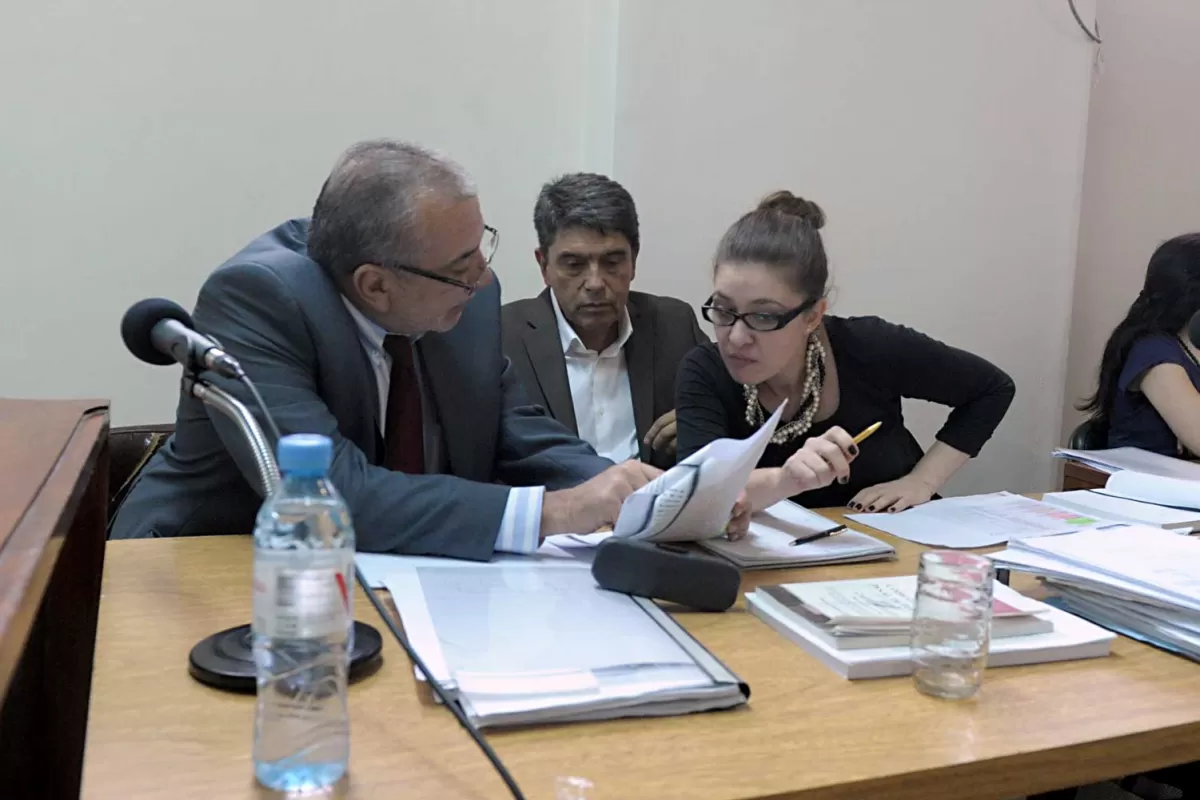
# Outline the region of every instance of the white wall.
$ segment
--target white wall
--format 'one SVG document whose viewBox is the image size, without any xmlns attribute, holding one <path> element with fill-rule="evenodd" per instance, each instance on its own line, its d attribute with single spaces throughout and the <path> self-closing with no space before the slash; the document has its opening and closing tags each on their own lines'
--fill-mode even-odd
<svg viewBox="0 0 1200 800">
<path fill-rule="evenodd" d="M 1018 382 L 1018 402 L 984 456 L 956 487 L 1032 489 L 1050 484 L 1049 449 L 1058 435 L 1091 51 L 1062 2 L 1047 0 L 745 0 L 716 2 L 588 0 L 420 0 L 338 3 L 272 0 L 163 3 L 152 0 L 45 0 L 13 6 L 0 29 L 0 95 L 6 99 L 0 131 L 0 231 L 5 267 L 0 320 L 6 340 L 22 344 L 0 350 L 1 394 L 113 396 L 116 423 L 170 419 L 177 371 L 141 366 L 124 353 L 116 331 L 122 310 L 136 298 L 157 293 L 190 306 L 203 276 L 251 237 L 287 216 L 306 213 L 335 154 L 354 139 L 382 134 L 412 138 L 447 149 L 478 175 L 487 216 L 503 233 L 497 265 L 508 298 L 534 294 L 541 284 L 532 260 L 531 205 L 540 183 L 559 172 L 583 168 L 610 171 L 633 191 L 642 214 L 644 245 L 637 286 L 700 302 L 708 295 L 710 251 L 726 226 L 768 189 L 788 186 L 825 206 L 839 313 L 876 313 L 978 351 L 1007 368 Z M 912 426 L 928 441 L 942 413 L 916 407 Z"/>
<path fill-rule="evenodd" d="M 1193 0 L 1158 0 L 1152 3 L 1128 3 L 1121 0 L 1100 0 L 1103 70 L 1092 94 L 1083 187 L 1083 200 L 1063 425 L 1063 440 L 1083 416 L 1072 407 L 1077 400 L 1095 391 L 1096 372 L 1105 342 L 1141 288 L 1150 255 L 1160 243 L 1180 233 L 1200 230 L 1200 164 L 1195 156 L 1200 137 L 1200 4 Z"/>
<path fill-rule="evenodd" d="M 115 424 L 172 420 L 178 371 L 141 365 L 124 351 L 117 332 L 121 313 L 137 298 L 161 294 L 190 308 L 204 276 L 252 237 L 290 216 L 306 215 L 336 154 L 356 139 L 377 136 L 410 138 L 444 148 L 476 173 L 488 218 L 503 233 L 498 272 L 525 277 L 525 289 L 533 288 L 531 205 L 541 182 L 557 171 L 590 167 L 588 151 L 607 162 L 610 149 L 585 126 L 586 68 L 599 75 L 611 45 L 581 46 L 589 38 L 589 18 L 603 20 L 605 9 L 588 0 L 523 0 L 507 3 L 437 0 L 359 3 L 223 0 L 199 3 L 150 0 L 40 0 L 7 5 L 0 28 L 0 260 L 4 264 L 0 309 L 2 394 L 22 396 L 100 396 L 113 398 Z"/>
<path fill-rule="evenodd" d="M 683 0 L 621 5 L 619 105 L 614 173 L 637 197 L 645 233 L 637 284 L 643 289 L 675 292 L 698 305 L 709 293 L 709 258 L 724 228 L 768 191 L 785 187 L 821 203 L 827 214 L 826 239 L 837 287 L 835 314 L 878 314 L 987 356 L 1011 373 L 1018 386 L 1017 398 L 997 437 L 950 488 L 1034 490 L 1052 485 L 1049 451 L 1058 437 L 1092 50 L 1063 3 L 1038 0 L 909 0 L 905 3 L 773 0 L 699 4 Z M 941 410 L 915 406 L 909 416 L 914 431 L 928 443 L 945 415 Z M 1082 14 L 1090 18 L 1090 3 L 1079 3 Z"/>
</svg>

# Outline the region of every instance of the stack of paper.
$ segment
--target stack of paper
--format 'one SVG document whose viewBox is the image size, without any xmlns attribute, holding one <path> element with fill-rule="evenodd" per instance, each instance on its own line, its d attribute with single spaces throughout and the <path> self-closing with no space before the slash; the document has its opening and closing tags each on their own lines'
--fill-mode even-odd
<svg viewBox="0 0 1200 800">
<path fill-rule="evenodd" d="M 1080 463 L 1110 474 L 1103 491 L 1108 494 L 1139 501 L 1187 510 L 1200 510 L 1200 463 L 1169 457 L 1135 448 L 1115 448 L 1106 450 L 1054 450 L 1054 456 Z"/>
<path fill-rule="evenodd" d="M 589 571 L 566 564 L 507 562 L 483 566 L 446 561 L 394 566 L 383 576 L 411 643 L 437 679 L 480 727 L 678 714 L 732 707 L 745 703 L 750 689 L 651 601 L 598 589 Z"/>
<path fill-rule="evenodd" d="M 1000 492 L 991 494 L 950 498 L 935 501 L 898 513 L 854 514 L 848 518 L 901 538 L 928 546 L 954 548 L 974 548 L 995 545 L 1014 539 L 1068 532 L 1110 523 L 1102 518 L 1080 513 L 1014 494 Z"/>
<path fill-rule="evenodd" d="M 1105 473 L 1112 474 L 1122 471 L 1130 471 L 1163 477 L 1190 480 L 1200 480 L 1200 463 L 1192 462 L 1159 454 L 1133 447 L 1094 450 L 1076 450 L 1060 448 L 1053 451 L 1054 457 L 1079 463 Z"/>
<path fill-rule="evenodd" d="M 1103 491 L 1089 490 L 1076 490 L 1044 494 L 1042 498 L 1044 502 L 1091 516 L 1128 524 L 1143 524 L 1173 530 L 1180 533 L 1189 533 L 1200 528 L 1200 512 L 1138 501 L 1116 496 Z"/>
<path fill-rule="evenodd" d="M 861 679 L 909 675 L 913 668 L 906 635 L 903 642 L 889 646 L 844 647 L 821 625 L 795 611 L 795 604 L 779 598 L 777 588 L 765 587 L 745 595 L 751 612 L 784 636 L 824 663 L 844 678 Z M 990 640 L 987 663 L 989 667 L 1008 666 L 1108 656 L 1114 635 L 1103 629 L 1063 611 L 1023 597 L 1007 586 L 997 583 L 993 589 L 1002 609 L 1006 606 L 1013 608 L 1019 615 L 1029 611 L 1050 630 L 1007 636 L 995 636 Z M 789 595 L 797 588 L 813 584 L 795 584 L 785 587 Z M 908 576 L 906 580 L 915 595 L 915 576 Z"/>
<path fill-rule="evenodd" d="M 868 535 L 850 530 L 797 504 L 784 500 L 755 515 L 752 519 L 747 537 L 737 541 L 731 541 L 725 538 L 702 540 L 700 546 L 730 561 L 745 570 L 850 563 L 895 558 L 895 549 L 888 544 Z M 808 543 L 792 544 L 798 540 L 811 539 Z"/>
<path fill-rule="evenodd" d="M 1200 541 L 1150 526 L 1131 525 L 1101 530 L 1091 530 L 1064 536 L 1025 539 L 992 556 L 998 566 L 1037 575 L 1058 592 L 1057 602 L 1073 612 L 1117 632 L 1200 661 Z"/>
<path fill-rule="evenodd" d="M 903 646 L 908 644 L 912 622 L 916 583 L 915 575 L 898 577 L 785 584 L 761 587 L 757 590 L 766 594 L 795 614 L 795 624 L 809 627 L 828 643 L 840 650 Z M 1050 632 L 1054 627 L 1044 613 L 1049 609 L 1042 603 L 1008 592 L 1010 602 L 995 597 L 990 636 L 996 639 Z"/>
</svg>

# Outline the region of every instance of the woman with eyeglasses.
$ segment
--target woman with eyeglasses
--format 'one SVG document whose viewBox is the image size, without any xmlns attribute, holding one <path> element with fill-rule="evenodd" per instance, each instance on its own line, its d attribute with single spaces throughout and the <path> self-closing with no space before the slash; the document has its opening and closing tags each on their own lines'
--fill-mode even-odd
<svg viewBox="0 0 1200 800">
<path fill-rule="evenodd" d="M 677 382 L 678 453 L 681 459 L 720 437 L 744 438 L 752 433 L 786 400 L 784 415 L 747 487 L 747 497 L 756 511 L 787 497 L 809 507 L 847 506 L 862 511 L 899 511 L 930 500 L 959 468 L 979 452 L 1003 418 L 1013 398 L 1014 386 L 1007 374 L 984 359 L 877 317 L 842 318 L 827 314 L 828 265 L 820 233 L 825 217 L 818 205 L 783 190 L 769 196 L 726 231 L 714 258 L 714 292 L 703 308 L 703 316 L 715 326 L 717 343 L 696 347 L 682 363 Z M 925 452 L 903 424 L 902 398 L 920 398 L 952 407 L 935 443 Z M 880 421 L 879 430 L 856 447 L 851 437 Z"/>
</svg>

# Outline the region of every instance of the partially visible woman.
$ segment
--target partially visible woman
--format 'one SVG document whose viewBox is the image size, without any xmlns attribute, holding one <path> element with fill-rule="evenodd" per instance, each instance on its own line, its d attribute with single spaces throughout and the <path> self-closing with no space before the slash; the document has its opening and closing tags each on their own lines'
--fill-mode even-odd
<svg viewBox="0 0 1200 800">
<path fill-rule="evenodd" d="M 1092 419 L 1106 427 L 1109 447 L 1131 446 L 1170 456 L 1193 457 L 1200 453 L 1200 350 L 1186 338 L 1186 329 L 1192 316 L 1200 311 L 1200 233 L 1189 233 L 1170 240 L 1158 247 L 1150 259 L 1143 289 L 1108 340 L 1101 360 L 1097 392 L 1079 408 L 1092 412 Z"/>
<path fill-rule="evenodd" d="M 676 387 L 678 452 L 681 459 L 720 437 L 746 438 L 786 400 L 784 415 L 747 487 L 746 497 L 755 511 L 789 497 L 809 507 L 844 506 L 867 511 L 898 511 L 930 500 L 970 457 L 976 456 L 1004 416 L 1014 396 L 1014 385 L 1005 373 L 982 358 L 944 344 L 915 331 L 874 317 L 840 318 L 827 314 L 828 265 L 820 233 L 825 217 L 819 206 L 783 190 L 772 195 L 730 227 L 718 246 L 714 262 L 714 292 L 703 308 L 704 317 L 715 325 L 717 342 L 694 349 L 681 365 Z M 907 397 L 928 400 L 953 407 L 934 444 L 926 453 L 904 425 L 900 400 Z M 856 448 L 850 437 L 880 420 L 882 428 Z"/>
</svg>

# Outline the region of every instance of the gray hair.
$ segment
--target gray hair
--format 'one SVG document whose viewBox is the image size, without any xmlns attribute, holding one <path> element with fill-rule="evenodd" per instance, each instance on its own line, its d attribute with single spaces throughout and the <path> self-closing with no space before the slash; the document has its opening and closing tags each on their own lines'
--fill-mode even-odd
<svg viewBox="0 0 1200 800">
<path fill-rule="evenodd" d="M 434 197 L 454 202 L 477 196 L 477 190 L 470 176 L 461 166 L 444 155 L 416 144 L 378 138 L 354 144 L 341 155 L 324 184 L 313 209 L 308 245 L 309 255 L 338 282 L 346 281 L 361 264 L 413 263 L 419 261 L 422 250 L 422 233 L 417 212 L 422 202 Z"/>
<path fill-rule="evenodd" d="M 585 228 L 601 235 L 620 234 L 626 238 L 635 257 L 640 249 L 639 224 L 635 203 L 629 192 L 620 184 L 604 175 L 592 173 L 576 173 L 561 176 L 543 186 L 535 203 L 533 219 L 540 247 L 544 255 L 562 231 L 572 228 Z"/>
</svg>

